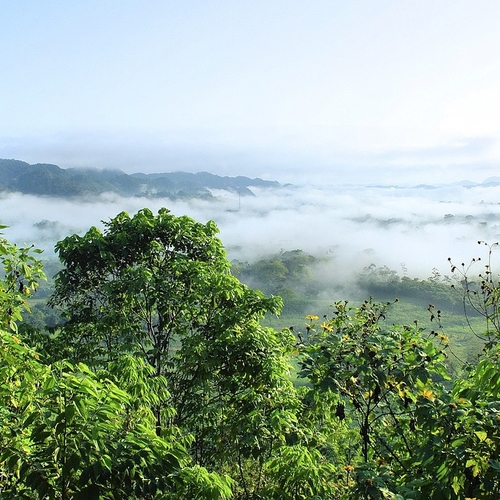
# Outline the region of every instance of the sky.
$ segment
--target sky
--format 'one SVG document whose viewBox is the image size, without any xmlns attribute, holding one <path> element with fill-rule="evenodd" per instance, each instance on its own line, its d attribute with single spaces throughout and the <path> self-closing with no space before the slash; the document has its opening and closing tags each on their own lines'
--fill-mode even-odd
<svg viewBox="0 0 500 500">
<path fill-rule="evenodd" d="M 493 0 L 187 0 L 87 0 L 83 2 L 60 0 L 0 0 L 0 158 L 14 158 L 33 163 L 55 163 L 62 167 L 120 168 L 126 172 L 207 171 L 220 174 L 256 176 L 285 182 L 336 183 L 442 183 L 465 179 L 480 181 L 498 174 L 500 157 L 500 2 Z"/>
</svg>

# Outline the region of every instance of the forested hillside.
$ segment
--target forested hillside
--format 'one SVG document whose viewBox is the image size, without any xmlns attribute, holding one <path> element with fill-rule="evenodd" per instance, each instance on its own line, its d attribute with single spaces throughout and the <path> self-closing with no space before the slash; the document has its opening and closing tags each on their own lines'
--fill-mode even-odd
<svg viewBox="0 0 500 500">
<path fill-rule="evenodd" d="M 496 246 L 481 245 L 484 260 L 474 259 L 470 265 L 450 263 L 450 275 L 415 280 L 384 267 L 368 266 L 353 284 L 350 297 L 338 298 L 347 289 L 339 284 L 329 287 L 320 270 L 327 263 L 300 250 L 284 251 L 253 262 L 229 262 L 216 225 L 174 215 L 164 208 L 156 214 L 145 208 L 133 216 L 123 212 L 107 222 L 102 230 L 92 227 L 83 235 L 69 235 L 55 246 L 61 264 L 44 269 L 55 276 L 50 287 L 44 286 L 45 272 L 37 250 L 15 246 L 3 237 L 0 241 L 3 274 L 0 283 L 0 497 L 11 499 L 188 499 L 385 499 L 497 499 L 500 494 L 500 430 L 499 282 L 493 270 Z M 464 335 L 474 336 L 481 345 L 475 355 L 463 360 L 444 321 L 446 312 L 464 315 Z M 429 326 L 396 309 L 408 301 L 424 310 Z M 269 318 L 282 316 L 289 323 L 287 328 L 269 327 Z M 47 300 L 52 310 L 50 317 L 39 309 Z M 38 310 L 38 317 L 30 318 L 30 309 Z"/>
<path fill-rule="evenodd" d="M 76 168 L 64 169 L 52 164 L 38 164 L 32 165 L 18 160 L 0 159 L 0 191 L 20 192 L 26 194 L 43 195 L 60 197 L 93 196 L 108 192 L 126 196 L 162 197 L 171 199 L 200 198 L 214 198 L 209 189 L 218 189 L 234 191 L 243 196 L 253 196 L 251 186 L 268 187 L 280 187 L 278 182 L 259 179 L 252 179 L 243 176 L 231 177 L 223 177 L 205 172 L 193 173 L 179 172 L 147 174 L 139 173 L 130 175 L 118 170 L 104 170 Z"/>
</svg>

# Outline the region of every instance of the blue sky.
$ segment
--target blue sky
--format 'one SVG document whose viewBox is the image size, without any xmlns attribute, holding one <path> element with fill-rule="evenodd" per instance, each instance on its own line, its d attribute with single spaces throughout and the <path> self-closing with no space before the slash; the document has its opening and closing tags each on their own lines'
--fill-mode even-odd
<svg viewBox="0 0 500 500">
<path fill-rule="evenodd" d="M 453 181 L 465 178 L 477 181 L 499 173 L 500 153 L 500 2 L 489 0 L 343 0 L 256 0 L 140 1 L 118 0 L 54 1 L 0 0 L 0 156 L 34 162 L 53 162 L 65 168 L 76 166 L 111 167 L 128 171 L 206 170 L 226 175 L 260 176 L 283 181 L 412 183 Z"/>
</svg>

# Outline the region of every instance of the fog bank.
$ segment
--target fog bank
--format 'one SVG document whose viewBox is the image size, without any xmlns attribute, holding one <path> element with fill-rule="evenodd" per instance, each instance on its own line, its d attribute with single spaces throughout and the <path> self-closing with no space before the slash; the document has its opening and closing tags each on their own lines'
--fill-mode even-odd
<svg viewBox="0 0 500 500">
<path fill-rule="evenodd" d="M 201 222 L 213 219 L 220 228 L 220 236 L 231 260 L 253 261 L 262 256 L 284 250 L 301 249 L 316 256 L 331 257 L 332 269 L 338 279 L 360 271 L 368 264 L 385 265 L 400 272 L 405 267 L 409 276 L 424 278 L 430 276 L 433 268 L 439 269 L 442 274 L 449 274 L 448 256 L 457 261 L 468 261 L 478 253 L 477 240 L 492 242 L 500 240 L 500 187 L 467 188 L 459 185 L 434 188 L 399 188 L 364 186 L 290 186 L 277 189 L 252 189 L 256 196 L 239 197 L 236 193 L 213 191 L 216 201 L 196 200 L 174 202 L 168 199 L 122 198 L 107 194 L 95 200 L 80 201 L 38 197 L 18 194 L 2 194 L 0 198 L 0 223 L 10 226 L 3 233 L 9 240 L 44 248 L 49 257 L 55 242 L 72 233 L 82 234 L 92 225 L 102 227 L 101 220 L 108 220 L 123 210 L 131 214 L 146 206 L 155 212 L 164 205 L 176 215 L 186 214 Z"/>
</svg>

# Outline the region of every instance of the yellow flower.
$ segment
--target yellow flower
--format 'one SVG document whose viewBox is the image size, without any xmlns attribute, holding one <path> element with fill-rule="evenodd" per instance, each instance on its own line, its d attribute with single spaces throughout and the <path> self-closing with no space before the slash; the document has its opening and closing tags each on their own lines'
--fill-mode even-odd
<svg viewBox="0 0 500 500">
<path fill-rule="evenodd" d="M 435 400 L 435 396 L 431 389 L 426 388 L 428 389 L 425 389 L 421 392 L 420 393 L 421 396 L 431 401 Z"/>
<path fill-rule="evenodd" d="M 12 334 L 12 338 L 14 341 L 15 342 L 19 344 L 20 343 L 20 339 L 17 336 L 13 335 Z"/>
<path fill-rule="evenodd" d="M 319 318 L 319 316 L 313 315 L 307 315 L 305 318 L 312 321 L 317 321 Z"/>
<path fill-rule="evenodd" d="M 355 469 L 352 465 L 348 465 L 344 467 L 344 470 L 348 471 L 346 472 L 351 472 L 355 470 Z"/>
<path fill-rule="evenodd" d="M 325 322 L 322 325 L 321 323 L 321 328 L 322 328 L 327 331 L 330 332 L 334 331 L 333 330 L 333 328 Z"/>
</svg>

